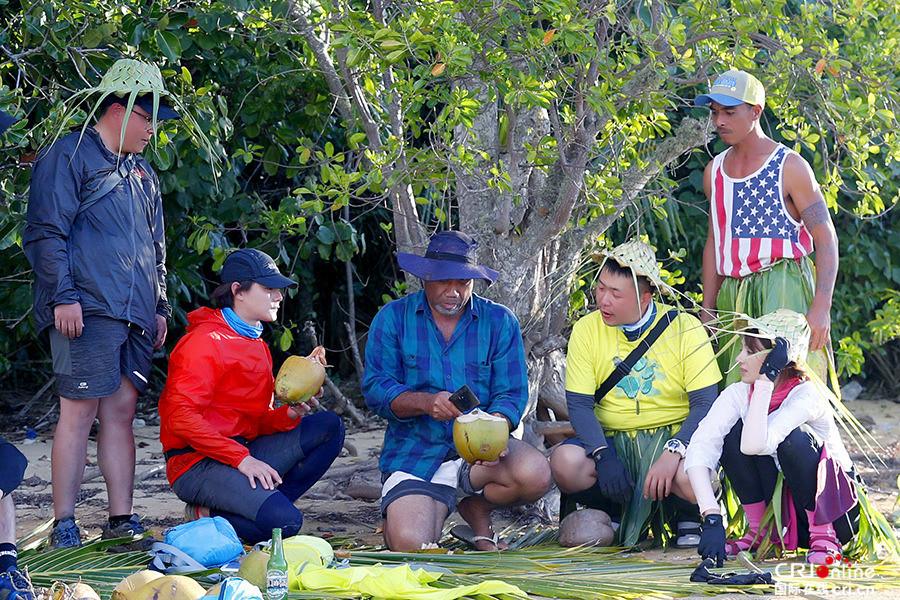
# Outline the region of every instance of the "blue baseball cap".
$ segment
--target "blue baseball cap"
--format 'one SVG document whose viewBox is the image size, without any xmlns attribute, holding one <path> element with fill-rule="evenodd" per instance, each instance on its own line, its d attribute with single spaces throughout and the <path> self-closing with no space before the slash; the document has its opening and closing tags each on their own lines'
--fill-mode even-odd
<svg viewBox="0 0 900 600">
<path fill-rule="evenodd" d="M 765 106 L 765 90 L 761 82 L 751 74 L 737 69 L 733 69 L 723 73 L 716 78 L 707 94 L 698 95 L 694 101 L 695 106 L 705 106 L 715 102 L 723 106 L 737 106 L 743 104 Z"/>
<path fill-rule="evenodd" d="M 18 120 L 18 119 L 1 110 L 0 111 L 0 134 L 2 134 Z"/>
<path fill-rule="evenodd" d="M 270 288 L 278 289 L 298 286 L 296 282 L 280 273 L 273 259 L 268 255 L 256 249 L 243 248 L 235 251 L 228 255 L 224 262 L 220 277 L 223 283 L 251 281 Z"/>
<path fill-rule="evenodd" d="M 496 270 L 478 264 L 476 258 L 477 243 L 470 235 L 457 231 L 445 231 L 434 234 L 431 238 L 425 256 L 420 256 L 409 253 L 398 253 L 397 257 L 400 268 L 425 281 L 483 279 L 493 284 L 499 274 Z"/>
</svg>

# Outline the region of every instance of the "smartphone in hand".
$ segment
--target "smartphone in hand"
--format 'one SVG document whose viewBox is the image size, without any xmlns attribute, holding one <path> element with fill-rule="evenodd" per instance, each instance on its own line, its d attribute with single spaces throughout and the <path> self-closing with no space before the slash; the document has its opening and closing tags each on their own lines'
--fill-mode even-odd
<svg viewBox="0 0 900 600">
<path fill-rule="evenodd" d="M 450 400 L 461 412 L 465 413 L 477 407 L 480 403 L 477 397 L 466 384 L 464 385 L 451 395 Z"/>
</svg>

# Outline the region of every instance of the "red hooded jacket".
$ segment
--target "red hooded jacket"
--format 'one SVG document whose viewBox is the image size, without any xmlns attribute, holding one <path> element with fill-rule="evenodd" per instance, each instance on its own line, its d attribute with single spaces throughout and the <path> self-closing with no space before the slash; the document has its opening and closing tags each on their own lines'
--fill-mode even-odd
<svg viewBox="0 0 900 600">
<path fill-rule="evenodd" d="M 201 308 L 189 313 L 187 333 L 177 344 L 170 358 L 167 381 L 159 402 L 160 426 L 160 439 L 165 452 L 191 447 L 194 451 L 173 456 L 167 460 L 167 476 L 170 484 L 203 458 L 208 457 L 234 467 L 250 454 L 247 447 L 231 438 L 242 437 L 249 441 L 260 436 L 293 429 L 300 421 L 289 415 L 287 406 L 273 408 L 274 379 L 272 358 L 266 343 L 260 339 L 250 339 L 236 333 L 225 321 L 220 310 Z"/>
</svg>

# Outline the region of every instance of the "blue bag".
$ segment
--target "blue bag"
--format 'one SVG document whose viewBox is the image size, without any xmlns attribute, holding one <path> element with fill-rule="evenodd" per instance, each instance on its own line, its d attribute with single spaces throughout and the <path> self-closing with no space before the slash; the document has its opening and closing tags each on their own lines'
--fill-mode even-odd
<svg viewBox="0 0 900 600">
<path fill-rule="evenodd" d="M 225 518 L 216 516 L 203 518 L 179 525 L 166 531 L 163 542 L 155 542 L 151 548 L 150 553 L 153 557 L 150 568 L 167 573 L 180 573 L 204 570 L 230 562 L 244 553 L 243 547 L 232 525 Z"/>
<path fill-rule="evenodd" d="M 258 587 L 239 577 L 229 577 L 222 580 L 218 585 L 218 593 L 214 595 L 206 595 L 200 598 L 200 600 L 263 600 L 263 595 Z"/>
</svg>

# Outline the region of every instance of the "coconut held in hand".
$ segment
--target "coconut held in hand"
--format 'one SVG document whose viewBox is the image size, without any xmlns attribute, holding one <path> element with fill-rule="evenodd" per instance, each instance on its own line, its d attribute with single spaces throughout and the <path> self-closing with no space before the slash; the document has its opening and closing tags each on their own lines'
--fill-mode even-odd
<svg viewBox="0 0 900 600">
<path fill-rule="evenodd" d="M 480 461 L 490 462 L 498 460 L 501 454 L 507 447 L 509 436 L 509 429 L 507 419 L 501 416 L 496 416 L 476 409 L 456 418 L 453 425 L 453 439 L 458 454 L 469 463 Z"/>
<path fill-rule="evenodd" d="M 281 366 L 275 381 L 275 394 L 278 399 L 287 404 L 298 404 L 306 402 L 320 390 L 325 380 L 325 370 L 326 364 L 324 347 L 318 345 L 308 357 L 302 357 L 293 355 L 288 357 Z"/>
</svg>

